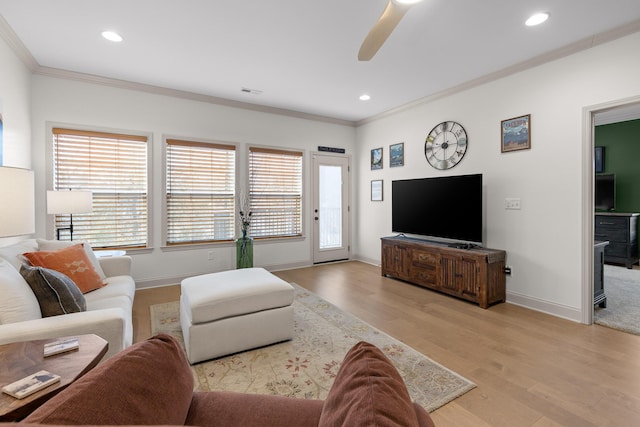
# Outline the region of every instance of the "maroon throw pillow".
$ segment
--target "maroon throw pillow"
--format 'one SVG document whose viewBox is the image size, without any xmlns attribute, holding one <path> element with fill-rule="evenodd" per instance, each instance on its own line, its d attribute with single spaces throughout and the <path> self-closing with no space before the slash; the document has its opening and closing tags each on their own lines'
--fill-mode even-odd
<svg viewBox="0 0 640 427">
<path fill-rule="evenodd" d="M 37 409 L 23 421 L 27 423 L 58 424 L 65 425 L 128 425 L 141 424 L 152 425 L 167 424 L 184 425 L 193 395 L 193 376 L 184 352 L 174 338 L 167 335 L 159 335 L 136 344 L 113 356 L 89 372 Z"/>
<path fill-rule="evenodd" d="M 346 355 L 323 406 L 319 427 L 330 426 L 372 426 L 383 427 L 400 426 L 405 427 L 419 425 L 417 417 L 409 394 L 403 380 L 396 369 L 382 351 L 373 345 L 366 342 L 358 342 Z"/>
</svg>

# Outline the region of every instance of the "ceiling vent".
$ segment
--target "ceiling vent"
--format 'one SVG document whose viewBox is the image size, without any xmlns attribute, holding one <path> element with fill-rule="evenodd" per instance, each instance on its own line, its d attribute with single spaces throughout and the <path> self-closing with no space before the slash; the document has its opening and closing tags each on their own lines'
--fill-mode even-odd
<svg viewBox="0 0 640 427">
<path fill-rule="evenodd" d="M 263 93 L 263 91 L 261 90 L 247 88 L 243 87 L 241 90 L 242 92 L 251 94 L 255 95 L 259 95 Z"/>
</svg>

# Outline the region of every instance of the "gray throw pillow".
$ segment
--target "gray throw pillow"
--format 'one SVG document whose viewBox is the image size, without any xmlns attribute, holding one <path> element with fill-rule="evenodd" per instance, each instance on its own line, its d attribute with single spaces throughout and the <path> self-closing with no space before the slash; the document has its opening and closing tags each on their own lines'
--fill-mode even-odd
<svg viewBox="0 0 640 427">
<path fill-rule="evenodd" d="M 22 265 L 20 272 L 33 291 L 40 306 L 42 317 L 46 317 L 72 313 L 77 312 L 86 311 L 86 301 L 84 296 L 76 284 L 67 276 L 57 271 L 41 267 L 37 267 Z"/>
</svg>

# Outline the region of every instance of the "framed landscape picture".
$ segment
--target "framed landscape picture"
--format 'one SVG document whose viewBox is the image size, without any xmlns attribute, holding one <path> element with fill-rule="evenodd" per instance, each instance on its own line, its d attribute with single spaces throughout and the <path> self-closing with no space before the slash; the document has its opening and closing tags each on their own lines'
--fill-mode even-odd
<svg viewBox="0 0 640 427">
<path fill-rule="evenodd" d="M 371 152 L 371 170 L 375 170 L 382 169 L 383 167 L 383 149 L 382 147 L 380 148 L 372 149 Z"/>
<path fill-rule="evenodd" d="M 531 115 L 526 115 L 517 117 L 501 121 L 501 153 L 527 149 L 531 149 L 531 130 L 530 132 L 531 119 Z"/>
<path fill-rule="evenodd" d="M 404 166 L 404 143 L 398 143 L 396 144 L 390 145 L 390 167 Z"/>
</svg>

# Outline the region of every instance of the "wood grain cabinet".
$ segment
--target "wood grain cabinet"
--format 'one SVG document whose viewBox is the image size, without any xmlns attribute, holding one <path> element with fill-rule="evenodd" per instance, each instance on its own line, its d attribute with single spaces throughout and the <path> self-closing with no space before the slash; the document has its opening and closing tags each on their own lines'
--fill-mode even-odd
<svg viewBox="0 0 640 427">
<path fill-rule="evenodd" d="M 602 308 L 607 308 L 606 296 L 604 288 L 604 251 L 609 242 L 594 241 L 594 306 L 597 305 Z"/>
<path fill-rule="evenodd" d="M 506 301 L 506 283 L 504 271 L 506 255 L 506 251 L 482 248 L 470 249 L 453 248 L 446 245 L 402 237 L 386 237 L 381 239 L 382 275 L 399 279 L 476 303 L 483 308 L 488 308 L 492 304 Z"/>
<path fill-rule="evenodd" d="M 595 227 L 594 240 L 599 241 L 608 241 L 609 243 L 604 250 L 604 263 L 623 264 L 629 269 L 639 260 L 638 255 L 638 219 L 639 213 L 618 213 L 600 212 L 595 215 Z"/>
</svg>

